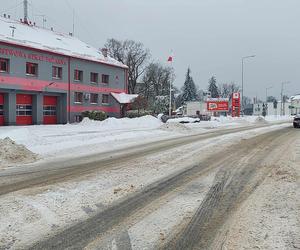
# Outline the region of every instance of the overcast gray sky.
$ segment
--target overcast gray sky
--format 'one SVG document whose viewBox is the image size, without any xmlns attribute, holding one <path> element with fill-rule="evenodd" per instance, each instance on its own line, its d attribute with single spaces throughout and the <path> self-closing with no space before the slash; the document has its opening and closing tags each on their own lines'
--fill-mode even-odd
<svg viewBox="0 0 300 250">
<path fill-rule="evenodd" d="M 280 96 L 281 82 L 290 81 L 290 84 L 285 86 L 285 93 L 292 95 L 300 92 L 300 0 L 50 0 L 30 0 L 30 6 L 29 11 L 31 19 L 42 25 L 42 18 L 34 15 L 43 14 L 47 16 L 47 27 L 53 27 L 57 30 L 67 32 L 72 31 L 73 7 L 75 11 L 75 35 L 96 47 L 101 48 L 108 38 L 131 39 L 142 42 L 151 50 L 152 58 L 165 63 L 171 50 L 174 50 L 174 65 L 176 76 L 175 85 L 179 87 L 183 85 L 187 67 L 191 68 L 195 83 L 202 89 L 206 89 L 208 80 L 212 75 L 216 76 L 218 83 L 234 82 L 240 85 L 241 81 L 241 57 L 254 54 L 257 56 L 246 61 L 245 66 L 244 94 L 251 97 L 256 96 L 265 98 L 265 87 L 274 86 L 269 91 L 270 95 Z M 22 17 L 22 0 L 1 0 L 1 12 L 11 13 L 13 17 Z M 17 4 L 18 8 L 12 8 Z"/>
</svg>

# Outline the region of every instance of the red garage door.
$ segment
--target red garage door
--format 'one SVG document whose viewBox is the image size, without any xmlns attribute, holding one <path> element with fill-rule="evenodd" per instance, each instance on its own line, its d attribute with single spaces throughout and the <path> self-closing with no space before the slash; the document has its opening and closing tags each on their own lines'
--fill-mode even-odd
<svg viewBox="0 0 300 250">
<path fill-rule="evenodd" d="M 53 96 L 44 96 L 43 105 L 43 123 L 46 124 L 57 124 L 57 97 Z"/>
<path fill-rule="evenodd" d="M 33 124 L 32 115 L 32 95 L 24 94 L 17 94 L 16 97 L 16 124 L 19 125 L 29 125 Z"/>
<path fill-rule="evenodd" d="M 3 126 L 4 124 L 4 112 L 3 114 L 4 110 L 4 94 L 0 93 L 0 126 Z"/>
</svg>

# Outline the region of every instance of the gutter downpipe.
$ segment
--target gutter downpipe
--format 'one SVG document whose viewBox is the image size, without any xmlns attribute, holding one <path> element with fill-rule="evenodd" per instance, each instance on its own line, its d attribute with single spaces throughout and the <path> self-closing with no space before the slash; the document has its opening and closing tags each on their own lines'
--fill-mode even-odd
<svg viewBox="0 0 300 250">
<path fill-rule="evenodd" d="M 71 99 L 71 85 L 70 87 L 71 81 L 70 77 L 71 75 L 70 69 L 71 67 L 70 65 L 71 61 L 71 57 L 68 57 L 68 97 L 67 112 L 68 112 L 67 117 L 68 117 L 67 119 L 68 121 L 66 122 L 70 123 L 70 115 Z"/>
</svg>

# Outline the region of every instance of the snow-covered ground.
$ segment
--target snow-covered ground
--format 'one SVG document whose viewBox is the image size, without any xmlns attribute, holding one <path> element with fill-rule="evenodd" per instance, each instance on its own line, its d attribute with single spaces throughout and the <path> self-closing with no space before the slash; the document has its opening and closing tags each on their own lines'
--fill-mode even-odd
<svg viewBox="0 0 300 250">
<path fill-rule="evenodd" d="M 140 158 L 120 165 L 113 168 L 101 170 L 86 177 L 43 187 L 24 190 L 2 196 L 0 200 L 0 246 L 15 248 L 23 247 L 60 230 L 88 217 L 96 212 L 105 208 L 114 202 L 134 192 L 140 191 L 146 186 L 198 162 L 204 157 L 208 156 L 211 152 L 215 152 L 243 139 L 249 138 L 268 131 L 279 129 L 288 125 L 283 124 L 230 134 L 219 137 L 218 140 L 212 139 L 196 142 L 186 146 L 169 150 L 161 153 Z M 167 223 L 173 224 L 178 218 L 174 218 Z M 197 207 L 198 202 L 193 205 Z M 220 143 L 223 147 L 219 147 Z"/>
<path fill-rule="evenodd" d="M 222 129 L 243 126 L 260 123 L 264 123 L 265 121 L 254 116 L 248 116 L 239 118 L 225 117 L 214 118 L 210 121 L 202 121 L 198 123 L 193 123 L 196 119 L 186 118 L 171 119 L 168 123 L 164 124 L 158 119 L 152 116 L 143 116 L 145 117 L 131 119 L 127 118 L 120 119 L 110 118 L 102 122 L 85 119 L 80 124 L 54 125 L 14 126 L 0 127 L 0 140 L 9 137 L 17 143 L 25 145 L 32 152 L 39 155 L 40 159 L 48 160 L 47 159 L 63 157 L 64 158 L 92 154 L 102 152 L 106 152 L 139 144 L 175 137 L 183 136 L 183 134 L 204 133 L 212 129 Z M 289 120 L 288 116 L 281 117 L 266 117 L 266 121 L 271 122 Z M 181 121 L 188 121 L 192 123 L 180 124 Z"/>
<path fill-rule="evenodd" d="M 247 131 L 224 135 L 215 139 L 208 139 L 190 144 L 180 148 L 171 149 L 159 154 L 147 156 L 108 169 L 100 170 L 92 175 L 69 181 L 43 187 L 24 190 L 1 196 L 0 203 L 0 248 L 21 248 L 39 239 L 57 232 L 70 225 L 86 218 L 129 194 L 142 190 L 146 186 L 197 162 L 211 153 L 244 139 L 272 130 L 281 128 L 289 125 L 284 124 L 267 127 L 257 128 Z M 10 137 L 17 142 L 26 145 L 29 149 L 45 158 L 63 154 L 61 150 L 67 150 L 71 155 L 72 151 L 86 154 L 92 152 L 109 150 L 139 143 L 184 135 L 194 133 L 204 133 L 214 128 L 219 129 L 251 125 L 260 122 L 253 118 L 219 118 L 212 121 L 187 124 L 174 124 L 169 127 L 153 117 L 147 116 L 142 118 L 130 119 L 117 119 L 111 118 L 101 122 L 85 120 L 81 124 L 45 126 L 15 127 L 3 127 L 0 131 L 0 138 Z M 181 212 L 181 216 L 185 216 L 201 201 L 200 197 L 196 204 L 190 204 L 190 208 Z M 165 221 L 165 230 L 176 224 L 173 218 Z M 279 120 L 288 120 L 288 116 Z M 137 249 L 141 242 L 136 242 Z M 275 120 L 269 117 L 270 122 Z M 221 143 L 223 147 L 217 147 Z"/>
</svg>

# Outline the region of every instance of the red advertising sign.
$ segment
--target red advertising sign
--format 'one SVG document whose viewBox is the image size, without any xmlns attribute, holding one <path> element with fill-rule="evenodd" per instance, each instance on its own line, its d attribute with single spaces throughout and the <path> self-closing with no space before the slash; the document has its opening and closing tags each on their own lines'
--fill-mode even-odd
<svg viewBox="0 0 300 250">
<path fill-rule="evenodd" d="M 211 98 L 207 100 L 207 110 L 210 111 L 228 111 L 229 109 L 229 100 L 226 98 Z"/>
<path fill-rule="evenodd" d="M 240 115 L 241 108 L 240 97 L 240 93 L 238 92 L 232 94 L 232 117 L 239 117 Z"/>
</svg>

